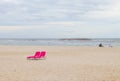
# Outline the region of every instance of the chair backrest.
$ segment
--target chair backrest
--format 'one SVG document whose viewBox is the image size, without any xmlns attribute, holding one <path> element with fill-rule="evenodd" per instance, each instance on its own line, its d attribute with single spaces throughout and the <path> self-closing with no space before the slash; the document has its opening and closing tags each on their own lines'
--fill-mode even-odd
<svg viewBox="0 0 120 81">
<path fill-rule="evenodd" d="M 35 55 L 33 56 L 37 56 L 40 55 L 40 51 L 36 51 Z"/>
<path fill-rule="evenodd" d="M 46 53 L 46 51 L 42 51 L 41 53 L 42 57 L 45 57 Z"/>
</svg>

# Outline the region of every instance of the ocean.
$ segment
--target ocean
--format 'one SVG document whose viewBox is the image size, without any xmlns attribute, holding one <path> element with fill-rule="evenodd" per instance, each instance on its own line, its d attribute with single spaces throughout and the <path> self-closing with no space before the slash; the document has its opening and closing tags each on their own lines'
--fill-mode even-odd
<svg viewBox="0 0 120 81">
<path fill-rule="evenodd" d="M 0 39 L 0 45 L 12 45 L 27 46 L 97 46 L 101 43 L 105 46 L 120 46 L 120 38 L 100 38 L 98 39 L 99 38 L 94 39 L 96 38 L 92 39 L 80 39 L 82 38 L 78 39 L 73 39 L 75 38 L 71 39 L 73 38 L 69 39 L 65 38 L 66 39 Z"/>
</svg>

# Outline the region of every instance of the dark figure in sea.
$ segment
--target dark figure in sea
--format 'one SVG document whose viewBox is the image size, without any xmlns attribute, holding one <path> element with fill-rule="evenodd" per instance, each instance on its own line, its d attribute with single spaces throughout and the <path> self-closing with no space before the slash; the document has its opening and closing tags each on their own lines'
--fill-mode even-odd
<svg viewBox="0 0 120 81">
<path fill-rule="evenodd" d="M 102 42 L 101 44 L 100 42 L 99 47 L 103 47 Z"/>
</svg>

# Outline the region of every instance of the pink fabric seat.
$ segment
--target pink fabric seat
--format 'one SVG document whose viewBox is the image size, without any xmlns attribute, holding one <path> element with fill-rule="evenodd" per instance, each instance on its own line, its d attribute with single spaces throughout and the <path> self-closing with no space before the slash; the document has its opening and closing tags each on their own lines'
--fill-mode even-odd
<svg viewBox="0 0 120 81">
<path fill-rule="evenodd" d="M 45 58 L 46 52 L 47 51 L 42 51 L 41 53 L 41 57 L 39 58 Z"/>
</svg>

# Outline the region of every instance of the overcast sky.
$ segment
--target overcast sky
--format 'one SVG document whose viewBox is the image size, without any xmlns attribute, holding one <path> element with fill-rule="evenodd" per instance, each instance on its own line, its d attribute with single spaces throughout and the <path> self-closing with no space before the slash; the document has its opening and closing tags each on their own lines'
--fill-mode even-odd
<svg viewBox="0 0 120 81">
<path fill-rule="evenodd" d="M 120 0 L 0 0 L 0 38 L 63 38 L 67 37 L 68 38 L 74 37 L 75 38 L 120 38 Z"/>
</svg>

